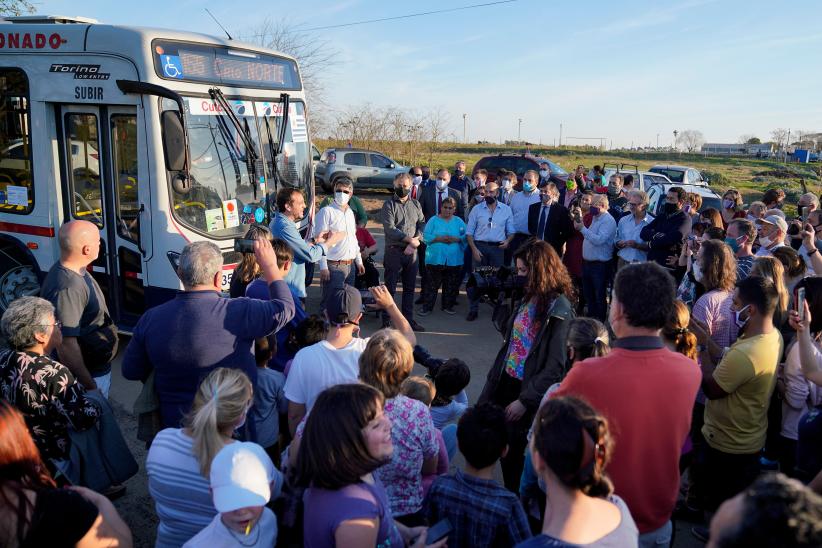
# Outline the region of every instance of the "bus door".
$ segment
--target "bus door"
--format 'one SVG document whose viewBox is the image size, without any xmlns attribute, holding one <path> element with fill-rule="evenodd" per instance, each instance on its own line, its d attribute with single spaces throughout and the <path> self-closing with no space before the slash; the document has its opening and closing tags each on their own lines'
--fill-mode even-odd
<svg viewBox="0 0 822 548">
<path fill-rule="evenodd" d="M 126 328 L 134 325 L 145 309 L 144 281 L 144 262 L 147 258 L 146 248 L 150 243 L 150 216 L 147 210 L 147 174 L 144 143 L 139 136 L 136 108 L 124 106 L 62 105 L 59 109 L 62 172 L 67 182 L 63 187 L 66 210 L 62 213 L 65 219 L 82 219 L 93 223 L 100 229 L 101 241 L 100 257 L 91 265 L 92 273 L 106 296 L 110 313 L 115 323 Z"/>
</svg>

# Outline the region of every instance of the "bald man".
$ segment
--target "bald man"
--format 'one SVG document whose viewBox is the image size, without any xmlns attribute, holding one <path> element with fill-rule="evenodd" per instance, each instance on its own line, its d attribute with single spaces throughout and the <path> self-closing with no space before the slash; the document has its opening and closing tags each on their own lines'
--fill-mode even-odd
<svg viewBox="0 0 822 548">
<path fill-rule="evenodd" d="M 49 271 L 42 285 L 41 296 L 54 304 L 56 320 L 62 324 L 63 343 L 56 349 L 60 360 L 88 390 L 99 389 L 107 398 L 111 380 L 111 362 L 117 350 L 117 331 L 110 318 L 102 291 L 86 268 L 97 259 L 100 249 L 100 234 L 97 226 L 88 221 L 76 220 L 61 225 L 58 233 L 60 259 Z"/>
</svg>

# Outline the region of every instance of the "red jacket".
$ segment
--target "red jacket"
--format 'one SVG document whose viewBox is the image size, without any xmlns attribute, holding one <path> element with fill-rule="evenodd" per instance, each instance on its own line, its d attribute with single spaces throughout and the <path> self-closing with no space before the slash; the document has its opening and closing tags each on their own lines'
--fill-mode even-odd
<svg viewBox="0 0 822 548">
<path fill-rule="evenodd" d="M 616 347 L 606 357 L 588 359 L 574 365 L 554 396 L 575 396 L 584 399 L 607 418 L 612 436 L 615 441 L 612 459 L 606 470 L 614 485 L 616 493 L 626 502 L 641 534 L 661 528 L 671 518 L 679 488 L 679 457 L 690 428 L 692 411 L 697 391 L 701 381 L 701 374 L 696 362 L 665 348 L 634 350 Z M 616 343 L 632 341 L 625 339 Z"/>
</svg>

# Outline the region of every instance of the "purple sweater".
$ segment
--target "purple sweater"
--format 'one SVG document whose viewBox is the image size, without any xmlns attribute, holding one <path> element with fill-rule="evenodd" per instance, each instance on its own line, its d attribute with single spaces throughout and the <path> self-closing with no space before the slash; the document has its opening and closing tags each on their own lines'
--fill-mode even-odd
<svg viewBox="0 0 822 548">
<path fill-rule="evenodd" d="M 254 339 L 263 337 L 282 328 L 294 316 L 295 308 L 291 293 L 285 281 L 276 281 L 269 285 L 270 301 L 245 298 L 227 299 L 216 291 L 182 291 L 172 300 L 148 310 L 143 314 L 134 330 L 132 338 L 126 349 L 122 364 L 123 375 L 126 379 L 144 381 L 153 369 L 155 389 L 159 399 L 164 427 L 180 427 L 181 419 L 189 410 L 199 384 L 214 368 L 223 367 L 241 369 L 255 384 L 257 375 L 253 346 Z"/>
</svg>

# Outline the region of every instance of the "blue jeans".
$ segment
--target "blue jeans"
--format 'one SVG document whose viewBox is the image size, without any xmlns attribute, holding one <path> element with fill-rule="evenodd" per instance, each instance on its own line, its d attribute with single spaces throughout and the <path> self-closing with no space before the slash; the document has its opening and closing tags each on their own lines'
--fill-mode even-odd
<svg viewBox="0 0 822 548">
<path fill-rule="evenodd" d="M 458 446 L 457 439 L 457 425 L 453 423 L 445 426 L 441 431 L 442 436 L 445 444 L 449 460 L 451 463 L 456 455 Z"/>
<path fill-rule="evenodd" d="M 588 307 L 588 316 L 592 317 L 604 322 L 607 316 L 607 287 L 610 270 L 610 263 L 605 261 L 592 261 L 584 260 L 582 278 L 583 293 Z"/>
<path fill-rule="evenodd" d="M 672 539 L 672 532 L 673 528 L 672 523 L 670 520 L 657 530 L 642 534 L 639 537 L 639 544 L 640 548 L 655 548 L 661 546 L 669 547 Z"/>
</svg>

